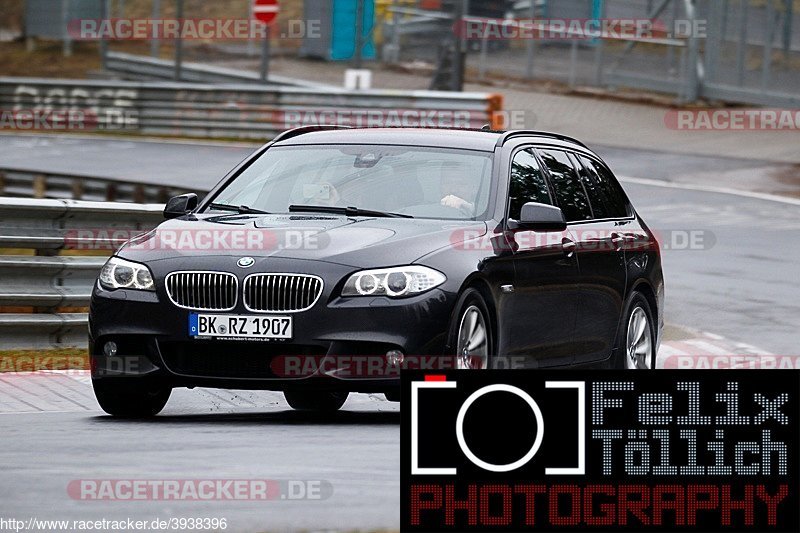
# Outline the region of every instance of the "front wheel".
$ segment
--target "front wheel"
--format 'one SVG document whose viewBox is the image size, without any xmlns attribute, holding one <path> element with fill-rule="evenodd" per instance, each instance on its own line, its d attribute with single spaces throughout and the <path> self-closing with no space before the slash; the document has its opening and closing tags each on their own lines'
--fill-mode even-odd
<svg viewBox="0 0 800 533">
<path fill-rule="evenodd" d="M 129 379 L 122 381 L 118 381 L 106 378 L 101 380 L 93 379 L 92 382 L 95 395 L 100 406 L 105 412 L 115 417 L 128 418 L 145 418 L 157 415 L 165 406 L 171 394 L 171 388 L 148 382 L 139 382 L 131 383 Z"/>
<path fill-rule="evenodd" d="M 478 290 L 469 287 L 461 296 L 456 306 L 457 311 L 450 329 L 450 346 L 455 348 L 456 369 L 486 369 L 490 367 L 490 359 L 493 349 L 493 335 L 489 311 L 484 299 Z"/>
<path fill-rule="evenodd" d="M 310 391 L 284 391 L 285 398 L 290 406 L 295 410 L 325 412 L 332 412 L 336 411 L 342 407 L 348 397 L 348 392 Z"/>
<path fill-rule="evenodd" d="M 654 322 L 650 304 L 639 292 L 633 294 L 626 307 L 626 311 L 617 343 L 617 367 L 629 369 L 649 370 L 655 368 L 656 356 L 655 350 L 656 348 Z"/>
</svg>

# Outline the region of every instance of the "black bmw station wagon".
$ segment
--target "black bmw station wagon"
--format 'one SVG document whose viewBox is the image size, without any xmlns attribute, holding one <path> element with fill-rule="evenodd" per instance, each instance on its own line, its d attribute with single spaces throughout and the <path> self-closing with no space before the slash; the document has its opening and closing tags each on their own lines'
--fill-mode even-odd
<svg viewBox="0 0 800 533">
<path fill-rule="evenodd" d="M 231 171 L 200 203 L 193 193 L 170 199 L 161 226 L 124 244 L 105 265 L 93 290 L 89 324 L 94 391 L 103 410 L 116 416 L 152 416 L 163 408 L 175 386 L 280 390 L 295 409 L 337 410 L 351 392 L 379 392 L 394 402 L 399 399 L 398 367 L 439 361 L 457 368 L 481 369 L 509 363 L 515 367 L 559 367 L 581 365 L 653 369 L 663 327 L 663 283 L 659 245 L 606 164 L 582 143 L 566 136 L 536 131 L 479 131 L 436 129 L 357 129 L 315 125 L 287 131 L 257 151 Z"/>
</svg>

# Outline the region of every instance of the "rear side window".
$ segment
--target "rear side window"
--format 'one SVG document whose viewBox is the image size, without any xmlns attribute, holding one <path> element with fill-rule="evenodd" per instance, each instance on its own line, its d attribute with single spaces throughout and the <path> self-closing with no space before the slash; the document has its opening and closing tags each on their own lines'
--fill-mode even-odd
<svg viewBox="0 0 800 533">
<path fill-rule="evenodd" d="M 584 168 L 581 175 L 581 179 L 588 194 L 591 202 L 595 217 L 599 219 L 606 218 L 627 218 L 630 214 L 627 201 L 617 181 L 606 167 L 599 163 L 583 156 L 578 156 Z"/>
<path fill-rule="evenodd" d="M 511 175 L 509 197 L 509 218 L 519 220 L 522 206 L 529 202 L 535 202 L 552 205 L 552 201 L 546 181 L 543 175 L 538 162 L 531 150 L 522 150 L 515 155 L 511 167 Z"/>
<path fill-rule="evenodd" d="M 564 213 L 567 222 L 593 219 L 592 211 L 586 194 L 570 159 L 566 153 L 561 151 L 540 149 L 540 154 L 550 173 L 558 204 Z"/>
</svg>

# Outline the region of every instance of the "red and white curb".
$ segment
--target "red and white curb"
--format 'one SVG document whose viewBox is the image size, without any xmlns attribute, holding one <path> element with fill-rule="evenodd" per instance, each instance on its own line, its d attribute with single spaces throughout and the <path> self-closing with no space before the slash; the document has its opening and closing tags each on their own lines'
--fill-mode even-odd
<svg viewBox="0 0 800 533">
<path fill-rule="evenodd" d="M 716 334 L 705 332 L 693 332 L 694 337 L 678 340 L 663 341 L 657 357 L 656 367 L 670 369 L 771 369 L 788 368 L 795 369 L 800 368 L 800 356 L 784 355 L 776 355 L 750 344 L 732 341 Z"/>
</svg>

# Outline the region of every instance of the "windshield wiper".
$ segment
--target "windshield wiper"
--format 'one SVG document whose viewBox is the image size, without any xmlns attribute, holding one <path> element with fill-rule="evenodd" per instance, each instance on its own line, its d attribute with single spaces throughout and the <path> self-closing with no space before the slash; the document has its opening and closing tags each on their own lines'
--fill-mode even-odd
<svg viewBox="0 0 800 533">
<path fill-rule="evenodd" d="M 289 212 L 318 212 L 325 213 L 342 214 L 349 217 L 356 216 L 378 217 L 399 218 L 413 218 L 413 216 L 405 214 L 395 213 L 364 209 L 350 206 L 346 207 L 334 206 L 296 205 L 289 205 Z"/>
<path fill-rule="evenodd" d="M 234 212 L 240 214 L 270 214 L 268 212 L 251 208 L 245 205 L 236 206 L 227 204 L 215 203 L 211 203 L 208 207 L 215 209 Z"/>
</svg>

